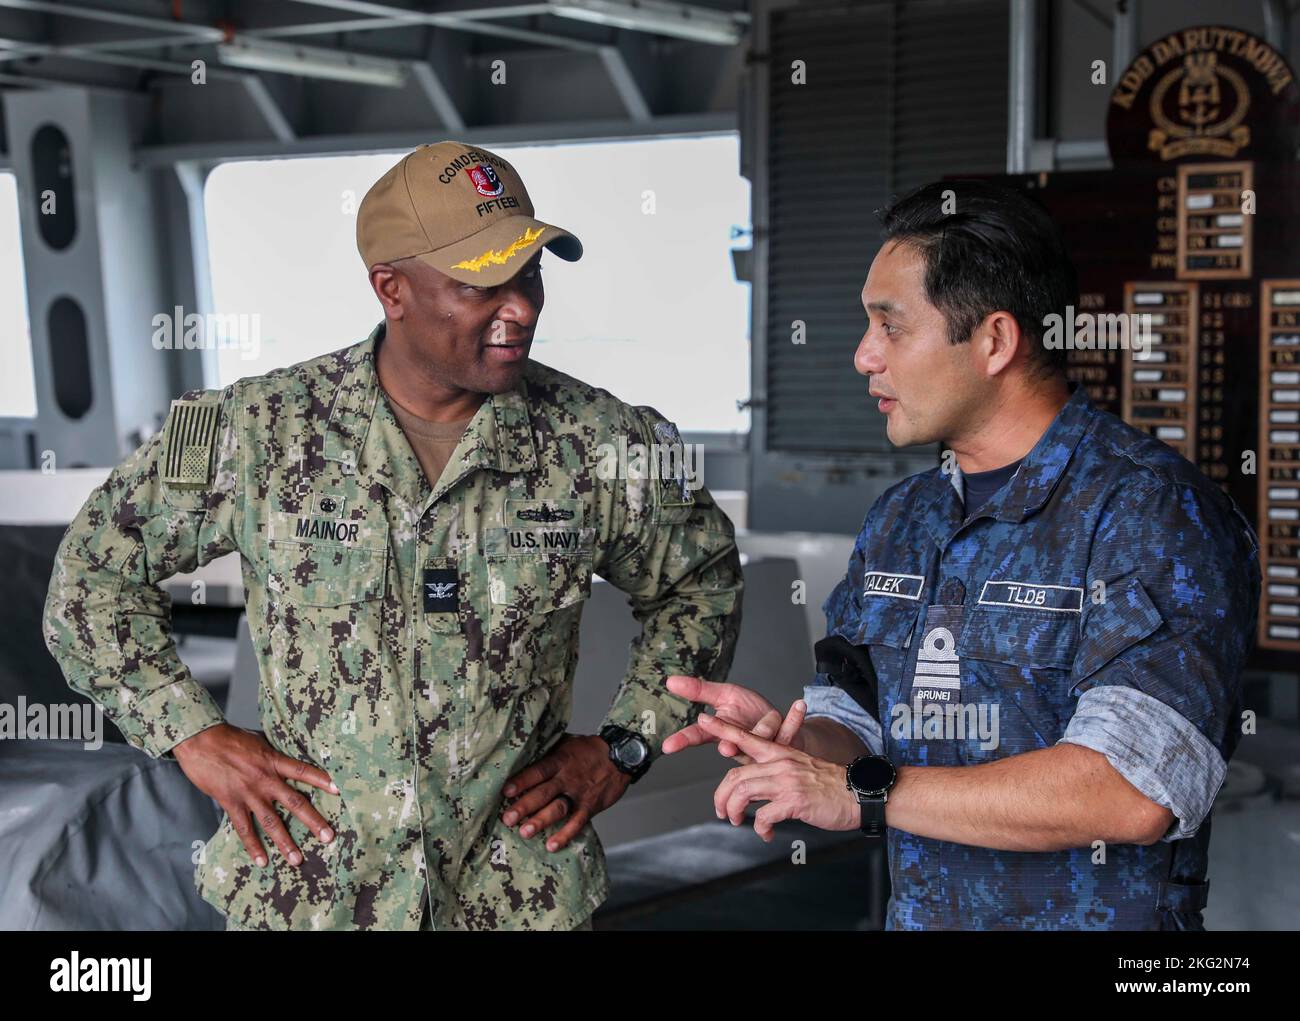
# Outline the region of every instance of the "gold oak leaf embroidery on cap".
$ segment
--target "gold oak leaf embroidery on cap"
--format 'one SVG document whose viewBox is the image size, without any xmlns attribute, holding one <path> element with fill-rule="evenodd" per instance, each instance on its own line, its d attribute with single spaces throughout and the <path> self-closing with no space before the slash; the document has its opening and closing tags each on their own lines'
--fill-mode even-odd
<svg viewBox="0 0 1300 1021">
<path fill-rule="evenodd" d="M 490 249 L 474 259 L 466 260 L 454 264 L 452 268 L 464 269 L 474 272 L 480 272 L 485 266 L 494 265 L 502 265 L 519 252 L 535 243 L 542 233 L 542 227 L 535 230 L 529 228 L 509 245 L 506 249 L 499 251 Z"/>
</svg>

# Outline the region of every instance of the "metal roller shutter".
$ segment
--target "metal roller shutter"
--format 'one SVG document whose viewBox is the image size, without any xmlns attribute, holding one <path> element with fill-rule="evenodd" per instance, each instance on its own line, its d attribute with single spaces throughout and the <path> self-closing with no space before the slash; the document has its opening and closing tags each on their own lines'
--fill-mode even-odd
<svg viewBox="0 0 1300 1021">
<path fill-rule="evenodd" d="M 995 173 L 1006 169 L 1008 8 L 1004 0 L 915 0 L 899 3 L 826 3 L 769 10 L 769 50 L 766 130 L 768 259 L 766 299 L 764 446 L 770 452 L 869 454 L 893 452 L 851 359 L 866 322 L 858 297 L 880 238 L 877 213 L 894 196 L 936 177 L 957 172 Z M 791 83 L 792 61 L 806 62 L 807 84 Z M 792 322 L 806 323 L 806 344 L 792 344 Z"/>
</svg>

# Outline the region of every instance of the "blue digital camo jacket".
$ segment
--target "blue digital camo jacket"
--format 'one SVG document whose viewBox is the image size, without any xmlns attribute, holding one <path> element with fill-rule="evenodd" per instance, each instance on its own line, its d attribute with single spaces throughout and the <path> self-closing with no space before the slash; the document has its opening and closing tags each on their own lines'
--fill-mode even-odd
<svg viewBox="0 0 1300 1021">
<path fill-rule="evenodd" d="M 1176 816 L 1170 830 L 1156 844 L 1105 846 L 1103 862 L 1093 846 L 1054 852 L 1014 852 L 961 845 L 889 829 L 890 928 L 1064 928 L 1097 929 L 1199 928 L 1205 900 L 1209 812 L 1241 730 L 1241 675 L 1253 636 L 1260 586 L 1257 540 L 1247 521 L 1226 496 L 1172 449 L 1095 407 L 1078 388 L 1008 483 L 975 516 L 965 516 L 960 479 L 937 468 L 905 480 L 882 495 L 867 515 L 845 575 L 824 605 L 829 633 L 867 647 L 878 678 L 878 713 L 868 714 L 822 673 L 806 691 L 810 714 L 836 718 L 898 765 L 970 766 L 1070 741 L 1099 751 L 1137 789 Z"/>
</svg>

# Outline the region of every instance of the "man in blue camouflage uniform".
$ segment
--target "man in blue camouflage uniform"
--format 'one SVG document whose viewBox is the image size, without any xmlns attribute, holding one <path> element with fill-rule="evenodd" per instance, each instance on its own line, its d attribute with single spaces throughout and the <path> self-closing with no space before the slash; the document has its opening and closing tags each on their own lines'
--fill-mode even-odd
<svg viewBox="0 0 1300 1021">
<path fill-rule="evenodd" d="M 1049 314 L 1077 305 L 1075 274 L 1050 218 L 1030 198 L 972 183 L 945 182 L 922 189 L 885 214 L 885 240 L 862 293 L 870 323 L 854 361 L 881 402 L 893 443 L 945 442 L 945 464 L 892 486 L 868 512 L 843 579 L 825 602 L 828 636 L 818 645 L 867 654 L 857 675 L 830 662 L 786 718 L 748 689 L 674 677 L 669 688 L 718 710 L 665 741 L 665 752 L 711 740 L 740 761 L 714 795 L 718 814 L 740 825 L 749 802 L 765 802 L 754 826 L 769 841 L 774 823 L 794 817 L 826 829 L 866 828 L 867 800 L 847 788 L 845 763 L 858 757 L 894 780 L 879 793 L 892 877 L 889 928 L 1202 929 L 1210 810 L 1242 730 L 1241 675 L 1253 633 L 1260 585 L 1256 537 L 1230 500 L 1175 451 L 1091 404 L 1083 391 L 1066 386 L 1059 352 L 1042 343 Z"/>
</svg>

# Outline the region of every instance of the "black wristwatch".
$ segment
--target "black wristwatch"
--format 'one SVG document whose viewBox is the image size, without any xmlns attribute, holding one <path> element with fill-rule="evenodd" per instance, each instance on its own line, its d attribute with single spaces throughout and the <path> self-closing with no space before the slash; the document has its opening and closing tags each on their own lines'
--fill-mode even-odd
<svg viewBox="0 0 1300 1021">
<path fill-rule="evenodd" d="M 650 765 L 650 748 L 646 741 L 636 733 L 615 725 L 607 725 L 601 729 L 599 736 L 609 744 L 609 757 L 618 769 L 631 777 L 631 782 L 635 783 L 646 773 Z"/>
<path fill-rule="evenodd" d="M 861 807 L 861 831 L 869 838 L 878 840 L 886 834 L 886 804 L 889 793 L 897 782 L 897 770 L 886 757 L 875 755 L 860 756 L 846 767 L 846 788 L 855 794 Z"/>
</svg>

